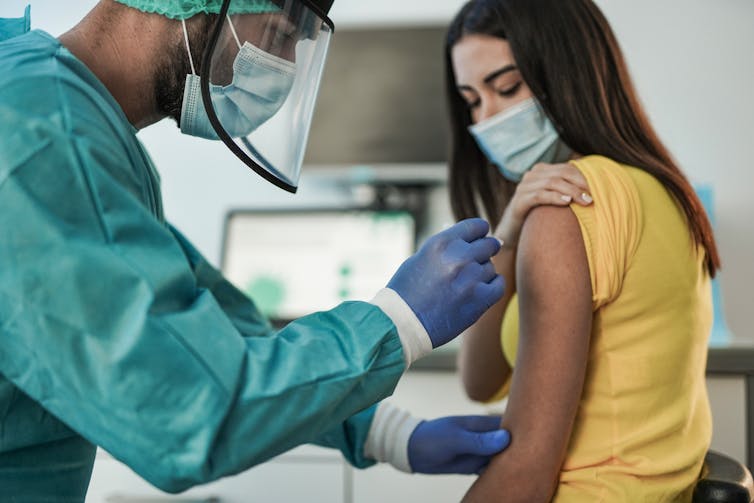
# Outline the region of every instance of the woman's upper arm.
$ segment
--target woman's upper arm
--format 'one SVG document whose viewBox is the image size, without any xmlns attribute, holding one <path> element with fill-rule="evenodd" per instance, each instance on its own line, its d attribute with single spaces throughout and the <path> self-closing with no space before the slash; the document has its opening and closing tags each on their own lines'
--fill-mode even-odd
<svg viewBox="0 0 754 503">
<path fill-rule="evenodd" d="M 505 452 L 496 457 L 467 495 L 467 501 L 546 501 L 550 500 L 556 487 L 581 395 L 588 354 L 593 308 L 589 268 L 585 247 L 577 218 L 569 208 L 541 207 L 530 212 L 522 232 L 517 262 L 517 288 L 520 304 L 520 340 L 509 402 L 502 424 L 512 432 L 512 444 Z"/>
</svg>

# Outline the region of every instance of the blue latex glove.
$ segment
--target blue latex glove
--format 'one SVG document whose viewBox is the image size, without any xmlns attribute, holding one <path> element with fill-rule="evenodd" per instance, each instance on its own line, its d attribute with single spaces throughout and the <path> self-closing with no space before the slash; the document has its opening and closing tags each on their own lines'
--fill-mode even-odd
<svg viewBox="0 0 754 503">
<path fill-rule="evenodd" d="M 413 471 L 417 473 L 434 474 L 479 474 L 487 465 L 492 457 L 507 448 L 510 442 L 510 432 L 500 429 L 501 418 L 497 416 L 453 416 L 420 423 L 410 436 L 408 448 L 409 462 Z"/>
<path fill-rule="evenodd" d="M 447 343 L 471 325 L 486 311 L 502 297 L 505 285 L 503 278 L 497 274 L 490 260 L 501 249 L 498 239 L 487 237 L 489 226 L 486 221 L 476 218 L 462 221 L 428 239 L 418 252 L 404 262 L 388 284 L 410 307 L 424 326 L 435 348 Z"/>
</svg>

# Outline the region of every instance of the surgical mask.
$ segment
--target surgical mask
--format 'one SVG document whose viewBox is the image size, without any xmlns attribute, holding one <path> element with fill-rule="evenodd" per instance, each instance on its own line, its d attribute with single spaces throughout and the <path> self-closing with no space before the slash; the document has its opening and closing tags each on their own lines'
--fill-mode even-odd
<svg viewBox="0 0 754 503">
<path fill-rule="evenodd" d="M 296 68 L 294 63 L 272 55 L 247 42 L 241 45 L 229 18 L 231 30 L 239 48 L 239 52 L 234 61 L 232 83 L 226 86 L 210 85 L 210 93 L 216 116 L 221 119 L 221 126 L 233 138 L 245 137 L 276 114 L 283 105 L 293 86 Z M 200 77 L 196 74 L 188 43 L 188 36 L 184 20 L 183 26 L 192 72 L 186 79 L 180 124 L 182 133 L 193 136 L 214 140 L 219 138 L 206 112 L 202 98 Z"/>
<path fill-rule="evenodd" d="M 507 110 L 469 127 L 470 132 L 487 158 L 498 167 L 503 176 L 514 183 L 520 182 L 524 174 L 539 162 L 549 163 L 564 162 L 570 158 L 572 151 L 560 138 L 554 126 L 536 101 L 530 98 Z"/>
</svg>

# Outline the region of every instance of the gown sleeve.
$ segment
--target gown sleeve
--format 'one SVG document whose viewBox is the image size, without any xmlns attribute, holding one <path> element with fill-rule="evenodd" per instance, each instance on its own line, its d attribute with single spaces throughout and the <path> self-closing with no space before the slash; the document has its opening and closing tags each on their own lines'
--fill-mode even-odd
<svg viewBox="0 0 754 503">
<path fill-rule="evenodd" d="M 208 290 L 214 297 L 225 314 L 241 335 L 245 337 L 254 337 L 271 336 L 275 334 L 275 330 L 271 324 L 260 312 L 253 301 L 224 277 L 222 273 L 209 263 L 188 239 L 177 229 L 173 226 L 169 225 L 170 230 L 181 247 L 195 276 L 198 287 Z"/>
<path fill-rule="evenodd" d="M 224 281 L 192 266 L 181 243 L 167 225 L 156 218 L 134 190 L 125 190 L 114 174 L 128 159 L 98 147 L 87 136 L 67 134 L 48 120 L 39 120 L 0 106 L 0 255 L 3 271 L 0 275 L 0 370 L 8 380 L 89 441 L 100 446 L 158 488 L 174 492 L 244 470 L 305 442 L 358 445 L 352 432 L 350 418 L 364 410 L 359 419 L 368 418 L 371 406 L 391 393 L 405 368 L 403 349 L 395 325 L 383 311 L 370 303 L 352 302 L 301 319 L 274 333 Z"/>
<path fill-rule="evenodd" d="M 275 332 L 270 324 L 257 309 L 253 301 L 231 283 L 215 268 L 210 264 L 184 235 L 171 225 L 170 228 L 186 254 L 197 280 L 197 284 L 211 292 L 220 306 L 237 329 L 244 337 L 254 337 L 273 336 Z M 377 406 L 374 405 L 352 416 L 321 434 L 312 443 L 324 447 L 338 449 L 354 467 L 365 468 L 374 465 L 375 461 L 365 457 L 364 446 L 372 424 Z"/>
</svg>

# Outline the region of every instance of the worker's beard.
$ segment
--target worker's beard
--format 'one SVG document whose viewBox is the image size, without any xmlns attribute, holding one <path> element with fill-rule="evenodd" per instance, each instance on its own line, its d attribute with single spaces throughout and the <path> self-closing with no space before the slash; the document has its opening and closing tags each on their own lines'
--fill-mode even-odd
<svg viewBox="0 0 754 503">
<path fill-rule="evenodd" d="M 155 99 L 159 112 L 164 116 L 173 118 L 180 126 L 180 121 L 184 95 L 184 89 L 187 75 L 192 73 L 191 65 L 186 48 L 182 31 L 181 29 L 180 38 L 176 38 L 176 43 L 169 45 L 155 74 Z M 211 30 L 215 24 L 218 15 L 200 15 L 196 21 L 187 21 L 188 36 L 195 70 L 197 75 L 201 75 L 204 52 L 209 40 Z"/>
</svg>

